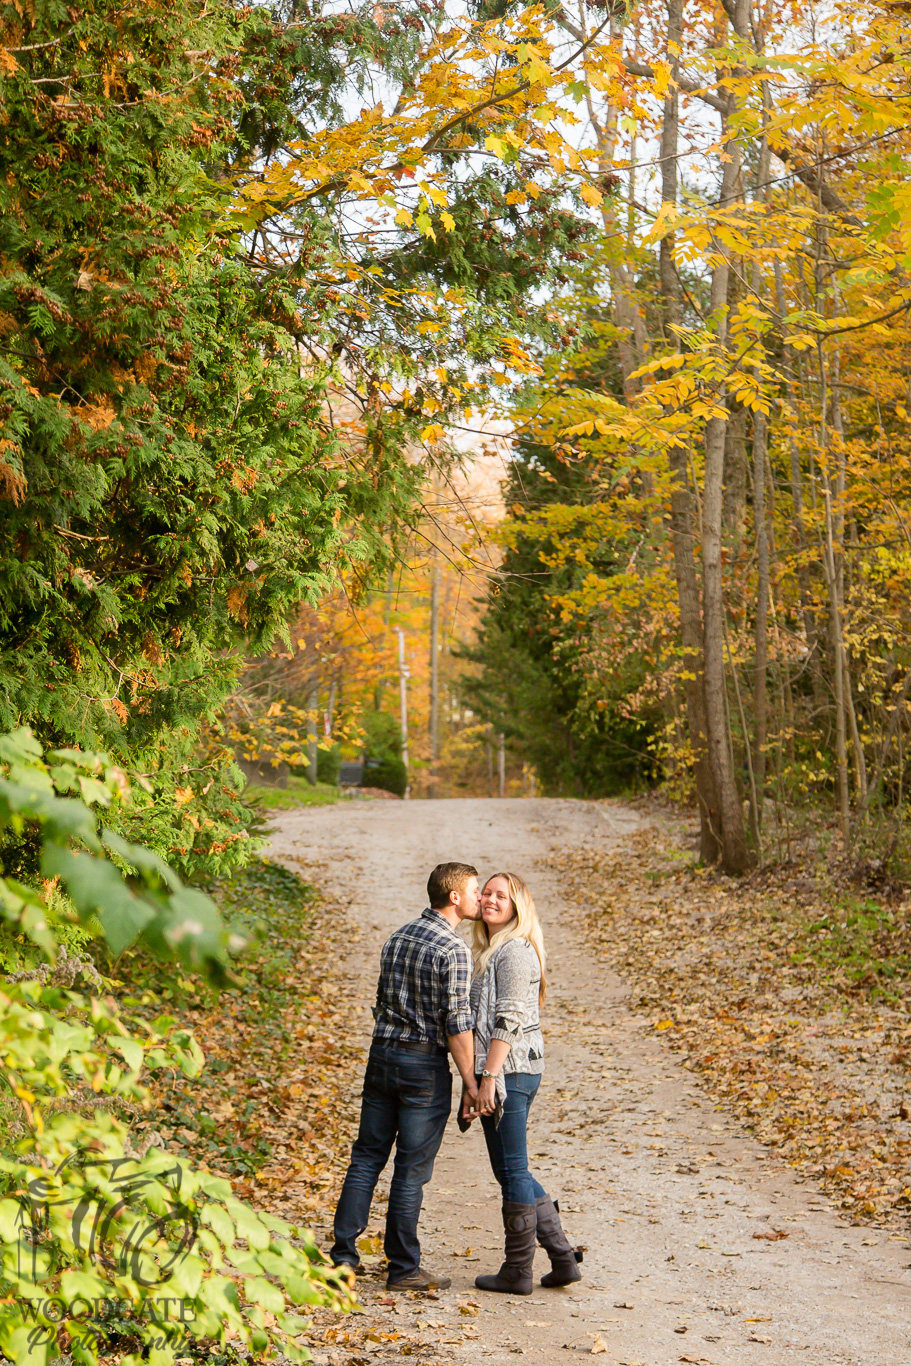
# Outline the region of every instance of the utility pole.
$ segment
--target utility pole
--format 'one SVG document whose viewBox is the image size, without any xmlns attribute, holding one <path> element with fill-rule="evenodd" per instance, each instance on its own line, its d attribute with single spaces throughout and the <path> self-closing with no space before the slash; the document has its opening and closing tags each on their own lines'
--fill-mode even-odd
<svg viewBox="0 0 911 1366">
<path fill-rule="evenodd" d="M 430 796 L 436 797 L 436 767 L 438 751 L 438 682 L 439 622 L 439 571 L 437 557 L 434 549 L 431 577 L 431 588 L 430 655 L 430 718 L 429 722 L 430 738 L 431 775 Z"/>
<path fill-rule="evenodd" d="M 404 632 L 401 627 L 397 627 L 399 646 L 400 711 L 401 715 L 402 758 L 407 771 L 409 762 L 408 753 L 408 725 L 407 702 L 407 680 L 409 673 L 405 661 L 405 643 Z"/>
<path fill-rule="evenodd" d="M 393 571 L 391 566 L 387 572 L 386 587 L 383 594 L 383 620 L 384 626 L 388 627 L 392 604 L 393 592 Z M 381 677 L 376 681 L 374 689 L 374 709 L 378 712 L 382 710 L 382 695 L 386 679 Z"/>
<path fill-rule="evenodd" d="M 312 785 L 316 786 L 318 779 L 318 749 L 317 726 L 318 698 L 318 683 L 312 683 L 308 703 L 308 769 L 307 776 Z"/>
<path fill-rule="evenodd" d="M 337 677 L 333 675 L 330 686 L 327 708 L 325 716 L 324 733 L 327 739 L 331 736 L 334 718 L 335 702 L 337 686 Z"/>
<path fill-rule="evenodd" d="M 505 739 L 504 735 L 501 731 L 497 736 L 498 742 L 498 794 L 500 798 L 505 798 Z"/>
</svg>

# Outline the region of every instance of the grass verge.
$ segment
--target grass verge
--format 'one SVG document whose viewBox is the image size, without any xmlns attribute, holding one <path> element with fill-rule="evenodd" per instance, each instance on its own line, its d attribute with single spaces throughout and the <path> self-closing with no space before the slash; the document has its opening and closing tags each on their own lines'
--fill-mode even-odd
<svg viewBox="0 0 911 1366">
<path fill-rule="evenodd" d="M 163 967 L 139 952 L 116 965 L 126 1006 L 154 1015 L 167 1012 L 194 1031 L 207 1057 L 201 1077 L 189 1080 L 179 1075 L 153 1082 L 154 1112 L 136 1123 L 134 1143 L 152 1140 L 232 1179 L 238 1193 L 255 1198 L 261 1189 L 282 1190 L 282 1201 L 264 1200 L 272 1210 L 299 1220 L 319 1203 L 314 1194 L 330 1186 L 347 1151 L 348 1108 L 339 1098 L 352 1057 L 341 1022 L 337 988 L 325 974 L 332 963 L 338 920 L 324 909 L 314 889 L 283 866 L 262 859 L 212 888 L 230 927 L 242 935 L 257 935 L 237 964 L 238 984 L 218 995 L 203 983 Z"/>
<path fill-rule="evenodd" d="M 314 786 L 302 777 L 293 774 L 288 777 L 288 784 L 286 788 L 249 784 L 245 790 L 244 797 L 266 811 L 294 809 L 301 806 L 319 806 L 332 805 L 340 799 L 340 792 L 335 784 L 318 783 Z"/>
</svg>

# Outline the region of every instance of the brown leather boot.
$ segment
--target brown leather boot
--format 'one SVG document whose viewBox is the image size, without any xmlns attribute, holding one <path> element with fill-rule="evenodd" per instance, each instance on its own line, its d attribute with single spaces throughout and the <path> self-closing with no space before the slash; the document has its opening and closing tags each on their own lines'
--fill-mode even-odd
<svg viewBox="0 0 911 1366">
<path fill-rule="evenodd" d="M 533 1288 L 532 1269 L 536 1246 L 536 1206 L 504 1201 L 502 1207 L 505 1241 L 505 1259 L 496 1275 L 481 1275 L 476 1278 L 475 1284 L 477 1288 L 487 1291 L 520 1295 L 531 1295 Z"/>
<path fill-rule="evenodd" d="M 552 1288 L 570 1284 L 582 1280 L 579 1265 L 583 1259 L 582 1249 L 573 1249 L 563 1230 L 559 1215 L 558 1204 L 547 1195 L 536 1199 L 536 1226 L 537 1240 L 547 1253 L 551 1261 L 551 1271 L 541 1278 L 541 1286 Z"/>
</svg>

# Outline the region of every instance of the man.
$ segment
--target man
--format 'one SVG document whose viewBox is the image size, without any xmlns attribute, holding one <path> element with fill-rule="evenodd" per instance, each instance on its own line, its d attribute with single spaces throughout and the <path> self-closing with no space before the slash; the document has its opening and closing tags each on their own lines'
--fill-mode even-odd
<svg viewBox="0 0 911 1366">
<path fill-rule="evenodd" d="M 332 1262 L 360 1269 L 356 1241 L 366 1228 L 375 1186 L 395 1144 L 394 1170 L 390 1188 L 384 1243 L 388 1264 L 388 1289 L 425 1290 L 449 1287 L 450 1280 L 421 1268 L 417 1229 L 424 1187 L 430 1178 L 451 1108 L 452 1079 L 447 1053 L 451 1053 L 473 1104 L 477 1096 L 469 999 L 471 959 L 466 943 L 455 933 L 461 921 L 479 919 L 478 874 L 470 865 L 452 862 L 436 866 L 427 883 L 429 909 L 393 933 L 383 948 L 374 1014 L 375 1026 L 363 1088 L 360 1124 L 335 1216 Z"/>
</svg>

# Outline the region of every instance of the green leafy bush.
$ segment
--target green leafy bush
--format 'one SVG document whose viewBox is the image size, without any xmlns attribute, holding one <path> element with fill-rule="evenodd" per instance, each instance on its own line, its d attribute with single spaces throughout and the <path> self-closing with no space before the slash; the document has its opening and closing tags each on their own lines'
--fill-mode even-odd
<svg viewBox="0 0 911 1366">
<path fill-rule="evenodd" d="M 319 749 L 317 756 L 317 772 L 318 782 L 328 784 L 337 784 L 342 761 L 341 746 L 335 745 L 330 749 Z"/>
<path fill-rule="evenodd" d="M 408 782 L 407 770 L 403 760 L 395 755 L 379 759 L 366 759 L 362 781 L 364 786 L 377 788 L 404 797 Z"/>
<path fill-rule="evenodd" d="M 0 1049 L 9 1096 L 3 1112 L 7 1130 L 0 1154 L 0 1352 L 14 1362 L 44 1363 L 60 1354 L 62 1335 L 74 1362 L 92 1366 L 115 1351 L 128 1366 L 167 1366 L 187 1350 L 187 1342 L 236 1344 L 258 1352 L 272 1346 L 299 1360 L 306 1355 L 296 1343 L 304 1324 L 288 1303 L 346 1305 L 345 1285 L 321 1256 L 311 1236 L 234 1199 L 229 1184 L 155 1148 L 140 1154 L 132 1150 L 125 1110 L 152 1106 L 143 1073 L 163 1067 L 194 1075 L 203 1059 L 193 1037 L 168 1020 L 124 1022 L 91 963 L 60 952 L 53 924 L 62 914 L 97 925 L 115 954 L 140 937 L 155 952 L 222 983 L 229 974 L 230 936 L 210 898 L 185 886 L 157 856 L 100 827 L 92 807 L 109 810 L 130 796 L 123 774 L 103 757 L 72 751 L 44 753 L 29 730 L 0 737 L 0 827 L 37 841 L 43 878 L 61 900 L 56 916 L 48 910 L 47 893 L 7 876 L 0 877 L 0 909 L 12 932 L 27 939 L 46 960 L 41 967 L 14 973 L 0 989 Z M 90 991 L 75 989 L 80 976 Z"/>
<path fill-rule="evenodd" d="M 381 789 L 404 797 L 408 784 L 408 773 L 402 758 L 402 746 L 400 725 L 396 718 L 388 713 L 380 711 L 367 711 L 361 721 L 364 732 L 364 762 L 363 785 Z"/>
</svg>

